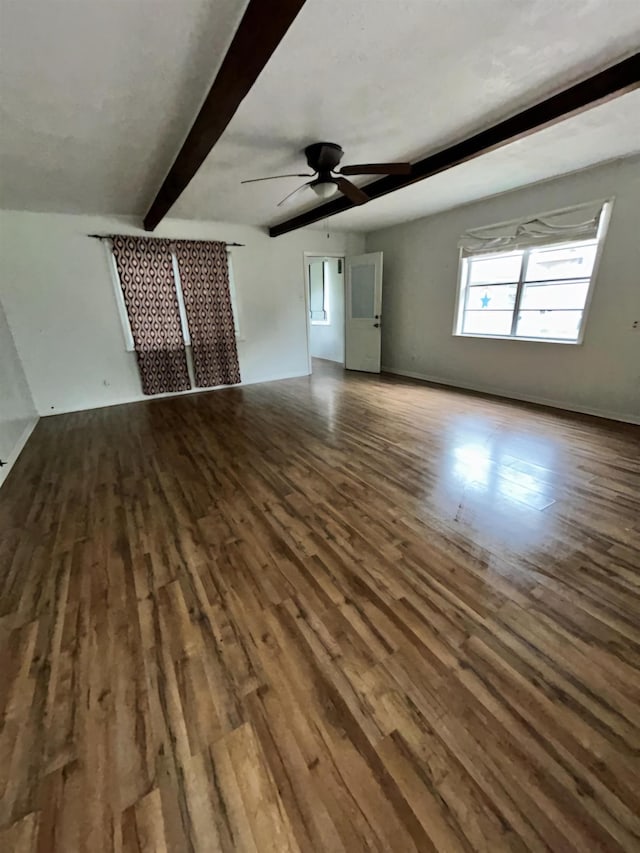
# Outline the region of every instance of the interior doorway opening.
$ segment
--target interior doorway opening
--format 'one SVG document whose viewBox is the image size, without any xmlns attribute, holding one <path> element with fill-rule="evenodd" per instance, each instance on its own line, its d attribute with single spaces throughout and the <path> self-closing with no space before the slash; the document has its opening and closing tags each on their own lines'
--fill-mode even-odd
<svg viewBox="0 0 640 853">
<path fill-rule="evenodd" d="M 344 366 L 345 360 L 345 255 L 324 255 L 305 253 L 305 299 L 307 311 L 307 330 L 309 373 L 313 370 L 313 359 L 321 359 Z"/>
</svg>

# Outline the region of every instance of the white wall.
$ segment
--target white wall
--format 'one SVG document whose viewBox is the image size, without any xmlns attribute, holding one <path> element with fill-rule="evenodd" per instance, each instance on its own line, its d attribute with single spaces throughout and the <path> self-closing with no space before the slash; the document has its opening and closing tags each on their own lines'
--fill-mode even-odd
<svg viewBox="0 0 640 853">
<path fill-rule="evenodd" d="M 328 289 L 329 309 L 329 324 L 310 324 L 310 338 L 311 356 L 330 360 L 344 364 L 345 303 L 344 298 L 344 262 L 340 263 L 337 258 L 326 258 L 326 285 Z"/>
<path fill-rule="evenodd" d="M 632 329 L 633 321 L 640 321 L 640 162 L 637 158 L 613 163 L 369 234 L 366 251 L 384 251 L 382 362 L 386 369 L 456 385 L 640 423 L 640 328 Z M 458 271 L 457 241 L 465 229 L 494 223 L 613 195 L 615 200 L 582 345 L 456 337 L 452 335 Z"/>
<path fill-rule="evenodd" d="M 100 241 L 88 239 L 87 234 L 131 233 L 144 235 L 129 219 L 4 211 L 0 215 L 0 295 L 38 412 L 43 415 L 91 408 L 143 399 L 134 353 L 126 353 L 104 249 Z M 244 384 L 306 374 L 308 367 L 304 287 L 304 252 L 360 253 L 364 244 L 363 236 L 321 231 L 304 230 L 273 239 L 259 228 L 221 223 L 165 219 L 155 236 L 236 241 L 247 245 L 233 250 L 233 263 L 238 299 L 242 340 L 238 344 L 241 373 Z"/>
<path fill-rule="evenodd" d="M 38 419 L 36 411 L 3 309 L 0 303 L 0 459 L 6 464 L 0 468 L 0 485 L 3 483 Z"/>
</svg>

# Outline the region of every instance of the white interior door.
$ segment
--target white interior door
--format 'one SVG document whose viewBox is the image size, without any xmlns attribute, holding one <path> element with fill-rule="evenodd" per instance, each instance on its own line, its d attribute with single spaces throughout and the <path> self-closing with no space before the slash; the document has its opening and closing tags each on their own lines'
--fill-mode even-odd
<svg viewBox="0 0 640 853">
<path fill-rule="evenodd" d="M 382 252 L 378 252 L 346 258 L 347 277 L 345 331 L 345 368 L 352 370 L 380 373 L 381 339 L 382 273 L 383 259 Z"/>
</svg>

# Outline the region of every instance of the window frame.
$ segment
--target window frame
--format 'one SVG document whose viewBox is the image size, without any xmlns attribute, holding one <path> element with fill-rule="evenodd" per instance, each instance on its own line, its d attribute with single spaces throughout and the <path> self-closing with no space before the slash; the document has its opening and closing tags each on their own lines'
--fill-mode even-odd
<svg viewBox="0 0 640 853">
<path fill-rule="evenodd" d="M 470 285 L 471 259 L 476 258 L 489 258 L 509 253 L 509 249 L 492 252 L 480 252 L 466 255 L 461 248 L 459 255 L 459 265 L 452 336 L 457 337 L 570 345 L 583 345 L 588 316 L 612 209 L 612 201 L 608 201 L 603 206 L 596 238 L 587 240 L 557 241 L 513 248 L 512 252 L 522 252 L 518 282 L 502 282 L 488 283 L 487 286 L 508 286 L 516 283 L 516 298 L 512 312 L 510 333 L 505 335 L 462 332 Z M 562 249 L 595 243 L 596 253 L 583 309 L 574 309 L 583 311 L 577 338 L 572 339 L 516 335 L 519 311 L 526 285 L 532 283 L 526 281 L 529 258 L 532 252 L 548 249 Z"/>
<path fill-rule="evenodd" d="M 320 258 L 315 256 L 308 259 L 307 264 L 307 280 L 308 294 L 309 314 L 310 324 L 314 326 L 331 326 L 331 312 L 329 290 L 327 279 L 327 260 L 324 256 Z M 311 315 L 311 263 L 315 260 L 320 260 L 322 264 L 323 303 L 323 308 L 325 315 L 325 319 L 319 320 L 314 320 Z"/>
</svg>

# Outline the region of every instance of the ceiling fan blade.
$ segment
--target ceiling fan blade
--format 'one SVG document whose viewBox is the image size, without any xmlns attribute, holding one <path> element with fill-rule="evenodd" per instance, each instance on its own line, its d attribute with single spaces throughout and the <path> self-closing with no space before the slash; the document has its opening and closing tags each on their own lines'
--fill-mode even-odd
<svg viewBox="0 0 640 853">
<path fill-rule="evenodd" d="M 335 178 L 335 181 L 337 186 L 340 191 L 355 204 L 362 204 L 367 202 L 370 200 L 366 193 L 349 181 L 341 177 Z"/>
<path fill-rule="evenodd" d="M 411 164 L 407 162 L 392 163 L 362 164 L 357 165 L 345 166 L 338 170 L 340 174 L 347 175 L 361 175 L 372 174 L 395 175 L 406 175 L 411 173 Z"/>
<path fill-rule="evenodd" d="M 314 177 L 314 174 L 310 173 L 297 173 L 293 174 L 289 174 L 274 176 L 272 176 L 255 179 L 244 180 L 239 183 L 243 184 L 257 182 L 276 179 L 292 177 Z"/>
<path fill-rule="evenodd" d="M 281 206 L 286 202 L 293 196 L 297 194 L 297 193 L 310 185 L 310 182 L 306 182 L 294 190 L 282 199 L 277 205 L 277 208 Z"/>
</svg>

